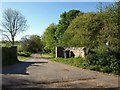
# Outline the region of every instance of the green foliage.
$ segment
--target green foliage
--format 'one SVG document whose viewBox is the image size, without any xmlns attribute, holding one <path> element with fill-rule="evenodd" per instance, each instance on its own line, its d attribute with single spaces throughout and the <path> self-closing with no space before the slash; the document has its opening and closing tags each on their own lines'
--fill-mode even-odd
<svg viewBox="0 0 120 90">
<path fill-rule="evenodd" d="M 114 51 L 118 51 L 119 47 L 119 43 L 118 45 L 119 39 L 119 33 L 118 26 L 116 18 L 117 16 L 116 17 L 117 11 L 112 11 L 106 10 L 105 12 L 97 14 L 99 15 L 103 15 L 101 17 L 102 25 L 103 25 L 101 30 L 100 31 L 98 38 L 99 45 L 101 46 L 105 46 L 105 43 L 108 42 L 109 42 L 109 49 Z"/>
<path fill-rule="evenodd" d="M 53 24 L 50 24 L 49 26 L 45 31 L 42 37 L 43 48 L 45 51 L 46 52 L 50 52 L 54 53 L 55 51 L 56 42 L 56 38 L 55 33 L 57 28 L 55 24 L 51 23 Z"/>
<path fill-rule="evenodd" d="M 17 46 L 17 51 L 19 52 L 23 52 L 23 49 L 21 44 Z"/>
<path fill-rule="evenodd" d="M 57 44 L 60 46 L 62 46 L 62 41 L 64 33 L 67 29 L 70 24 L 74 18 L 75 18 L 80 14 L 81 14 L 83 13 L 78 10 L 70 10 L 67 12 L 65 12 L 60 15 L 61 20 L 60 18 L 58 25 L 57 26 L 56 34 L 55 32 L 57 39 Z"/>
<path fill-rule="evenodd" d="M 42 53 L 41 56 L 41 58 L 46 59 L 50 59 L 55 58 L 54 55 L 56 54 L 48 53 L 50 54 L 46 53 Z"/>
<path fill-rule="evenodd" d="M 120 63 L 120 59 L 119 54 L 120 56 L 120 52 L 119 39 L 120 41 L 119 32 L 119 25 L 117 22 L 118 16 L 117 7 L 116 5 L 112 5 L 107 7 L 106 8 L 106 9 L 99 11 L 101 12 L 95 13 L 88 13 L 81 15 L 80 15 L 72 21 L 68 28 L 64 34 L 64 46 L 67 47 L 79 47 L 83 46 L 89 48 L 91 48 L 90 49 L 87 54 L 87 58 L 85 64 L 87 66 L 89 65 L 90 67 L 89 68 L 93 70 L 98 70 L 104 72 L 110 73 L 111 72 L 118 74 L 119 72 L 118 64 Z"/>
<path fill-rule="evenodd" d="M 59 21 L 58 25 L 55 26 L 55 29 L 50 28 L 50 25 L 48 28 L 45 32 L 47 32 L 47 34 L 44 34 L 44 38 L 43 41 L 45 41 L 45 48 L 48 48 L 45 50 L 54 51 L 56 44 L 57 46 L 72 47 L 86 47 L 87 49 L 87 55 L 84 61 L 80 58 L 76 58 L 64 59 L 62 58 L 54 59 L 54 61 L 61 62 L 75 66 L 80 67 L 86 68 L 103 72 L 119 74 L 120 70 L 119 71 L 120 55 L 120 25 L 119 20 L 120 4 L 116 3 L 108 6 L 105 6 L 104 9 L 101 2 L 98 8 L 99 10 L 99 12 L 94 12 L 82 13 L 78 10 L 71 10 L 67 12 L 62 13 L 60 17 L 62 18 Z"/>
<path fill-rule="evenodd" d="M 70 10 L 70 11 L 62 13 L 60 16 L 61 20 L 60 18 L 58 25 L 56 25 L 53 23 L 48 26 L 45 31 L 42 37 L 43 49 L 44 47 L 43 51 L 48 52 L 56 53 L 55 52 L 55 46 L 61 46 L 62 45 L 62 41 L 63 35 L 69 25 L 74 18 L 76 18 L 76 16 L 81 12 L 78 10 Z"/>
<path fill-rule="evenodd" d="M 93 66 L 93 67 L 91 68 L 96 70 L 96 66 L 98 70 L 104 72 L 110 73 L 111 72 L 118 74 L 120 59 L 120 57 L 117 55 L 120 54 L 120 53 L 112 52 L 111 52 L 106 48 L 107 49 L 103 48 L 98 48 L 97 50 L 89 51 L 89 54 L 87 56 L 87 60 L 86 60 L 88 65 Z"/>
<path fill-rule="evenodd" d="M 30 36 L 26 36 L 22 38 L 22 47 L 24 52 L 36 53 L 37 52 L 41 50 L 42 50 L 42 44 L 40 36 L 36 35 L 32 35 Z"/>
<path fill-rule="evenodd" d="M 19 56 L 18 57 L 19 62 L 20 61 L 24 61 L 29 59 L 31 57 Z"/>
<path fill-rule="evenodd" d="M 18 56 L 21 56 L 28 57 L 32 54 L 29 52 L 18 52 Z"/>
<path fill-rule="evenodd" d="M 64 34 L 64 46 L 67 46 L 72 47 L 70 46 L 76 47 L 74 46 L 79 47 L 83 46 L 86 47 L 95 47 L 93 46 L 97 45 L 96 36 L 97 38 L 98 33 L 101 28 L 101 22 L 99 18 L 96 14 L 97 13 L 87 13 L 85 14 L 80 15 L 76 18 L 75 18 L 69 26 L 65 33 Z"/>
</svg>

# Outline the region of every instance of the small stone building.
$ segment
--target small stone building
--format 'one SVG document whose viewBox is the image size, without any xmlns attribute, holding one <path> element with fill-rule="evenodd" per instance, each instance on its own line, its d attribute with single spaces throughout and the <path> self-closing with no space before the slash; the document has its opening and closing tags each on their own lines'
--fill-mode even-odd
<svg viewBox="0 0 120 90">
<path fill-rule="evenodd" d="M 83 47 L 70 47 L 72 48 L 67 48 L 64 50 L 69 50 L 73 52 L 75 56 L 76 57 L 80 57 L 84 58 L 85 56 L 85 48 Z"/>
<path fill-rule="evenodd" d="M 56 59 L 57 57 L 81 57 L 84 58 L 85 57 L 86 48 L 85 47 L 70 47 L 70 48 L 61 48 L 61 47 L 56 47 Z M 67 53 L 67 54 L 66 54 Z M 67 56 L 66 56 L 67 55 Z"/>
</svg>

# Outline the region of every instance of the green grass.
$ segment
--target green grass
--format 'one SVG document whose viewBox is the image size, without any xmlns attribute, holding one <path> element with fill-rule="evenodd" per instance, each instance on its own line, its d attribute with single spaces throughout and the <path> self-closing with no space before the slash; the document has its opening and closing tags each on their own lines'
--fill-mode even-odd
<svg viewBox="0 0 120 90">
<path fill-rule="evenodd" d="M 4 47 L 8 46 L 6 44 L 2 43 L 0 43 L 0 46 Z"/>
<path fill-rule="evenodd" d="M 66 64 L 77 67 L 86 68 L 87 68 L 85 61 L 85 59 L 83 58 L 52 58 L 49 60 L 54 61 Z"/>
<path fill-rule="evenodd" d="M 42 53 L 41 57 L 45 59 L 50 59 L 54 57 L 50 54 L 44 53 Z"/>
<path fill-rule="evenodd" d="M 28 57 L 33 53 L 28 52 L 17 52 L 18 56 Z"/>
<path fill-rule="evenodd" d="M 18 60 L 20 61 L 24 61 L 29 59 L 30 57 L 18 56 Z"/>
<path fill-rule="evenodd" d="M 85 65 L 85 59 L 83 58 L 78 57 L 80 58 L 53 58 L 55 57 L 51 54 L 44 53 L 43 55 L 42 53 L 42 58 L 48 59 L 52 61 L 58 62 L 66 64 L 73 66 L 85 68 L 86 63 Z"/>
</svg>

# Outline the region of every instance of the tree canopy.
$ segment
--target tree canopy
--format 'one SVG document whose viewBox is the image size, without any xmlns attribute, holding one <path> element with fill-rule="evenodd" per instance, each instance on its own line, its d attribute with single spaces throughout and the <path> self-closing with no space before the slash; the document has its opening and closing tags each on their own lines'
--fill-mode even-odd
<svg viewBox="0 0 120 90">
<path fill-rule="evenodd" d="M 44 50 L 47 52 L 55 52 L 55 47 L 57 44 L 56 36 L 55 33 L 57 29 L 57 26 L 53 23 L 49 25 L 46 29 L 42 37 L 42 41 L 44 46 Z"/>
<path fill-rule="evenodd" d="M 28 52 L 35 53 L 42 50 L 42 44 L 40 36 L 36 35 L 27 35 L 21 38 L 23 51 Z"/>
<path fill-rule="evenodd" d="M 100 10 L 97 12 L 89 12 L 85 13 L 81 12 L 78 10 L 71 10 L 63 12 L 60 16 L 61 19 L 59 21 L 57 25 L 53 24 L 49 25 L 49 26 L 45 31 L 43 35 L 43 41 L 45 42 L 44 44 L 44 48 L 48 49 L 51 51 L 53 51 L 55 47 L 55 46 L 72 47 L 82 47 L 93 48 L 97 48 L 102 46 L 103 47 L 107 47 L 106 42 L 109 46 L 109 49 L 113 51 L 118 51 L 119 49 L 119 44 L 117 43 L 120 43 L 119 39 L 120 39 L 119 35 L 120 33 L 118 20 L 119 16 L 118 14 L 119 8 L 118 10 L 119 4 L 117 3 L 103 7 L 101 2 L 98 8 Z"/>
<path fill-rule="evenodd" d="M 57 42 L 59 46 L 62 46 L 62 41 L 64 33 L 67 29 L 70 24 L 74 18 L 75 18 L 80 14 L 81 14 L 83 13 L 78 10 L 71 10 L 67 12 L 66 11 L 60 15 L 61 20 L 60 18 L 58 25 L 57 26 L 56 34 L 55 32 L 57 38 Z"/>
<path fill-rule="evenodd" d="M 70 46 L 68 47 L 84 47 L 82 46 L 87 47 L 92 47 L 96 45 L 97 45 L 96 38 L 98 33 L 101 28 L 101 22 L 99 18 L 96 14 L 97 13 L 94 13 L 90 12 L 92 13 L 87 13 L 80 15 L 72 21 L 72 22 L 69 26 L 64 35 L 64 46 L 66 47 Z"/>
</svg>

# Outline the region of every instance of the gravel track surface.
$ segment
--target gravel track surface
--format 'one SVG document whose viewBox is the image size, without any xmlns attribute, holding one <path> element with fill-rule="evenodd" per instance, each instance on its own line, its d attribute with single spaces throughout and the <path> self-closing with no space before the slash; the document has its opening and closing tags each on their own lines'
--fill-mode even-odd
<svg viewBox="0 0 120 90">
<path fill-rule="evenodd" d="M 2 79 L 2 85 L 4 89 L 4 87 L 11 88 L 35 88 L 33 87 L 38 88 L 114 88 L 119 87 L 118 82 L 118 76 L 116 75 L 102 73 L 94 71 L 84 69 L 75 67 L 68 65 L 63 64 L 55 62 L 45 59 L 40 58 L 40 55 L 36 54 L 34 54 L 31 56 L 33 57 L 28 60 L 27 61 L 16 64 L 2 69 L 2 74 L 1 72 L 0 76 Z"/>
</svg>

